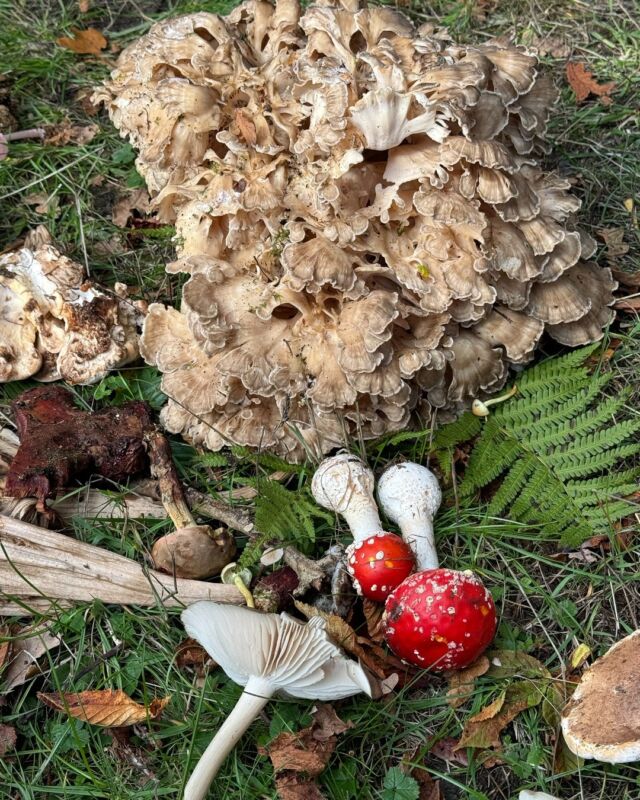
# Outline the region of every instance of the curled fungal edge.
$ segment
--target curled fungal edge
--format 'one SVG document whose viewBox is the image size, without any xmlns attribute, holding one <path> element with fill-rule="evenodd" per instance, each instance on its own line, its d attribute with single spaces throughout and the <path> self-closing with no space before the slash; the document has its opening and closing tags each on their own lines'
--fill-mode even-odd
<svg viewBox="0 0 640 800">
<path fill-rule="evenodd" d="M 0 256 L 0 383 L 32 377 L 43 382 L 61 378 L 72 384 L 90 384 L 99 381 L 110 371 L 136 359 L 139 355 L 137 326 L 141 325 L 142 307 L 126 299 L 126 286 L 116 283 L 114 296 L 108 295 L 86 280 L 83 268 L 47 244 L 32 250 L 26 248 Z"/>
<path fill-rule="evenodd" d="M 116 70 L 95 98 L 104 102 L 117 129 L 138 149 L 137 168 L 145 178 L 162 221 L 176 225 L 179 258 L 167 269 L 188 274 L 180 310 L 153 305 L 145 323 L 141 348 L 144 358 L 163 372 L 163 389 L 170 399 L 161 416 L 167 429 L 216 451 L 231 442 L 273 451 L 292 460 L 327 452 L 355 435 L 367 439 L 407 427 L 413 415 L 426 427 L 437 408 L 440 421 L 504 386 L 510 366 L 529 362 L 543 333 L 571 347 L 597 340 L 613 317 L 612 272 L 591 262 L 596 244 L 573 221 L 580 204 L 565 178 L 543 171 L 537 162 L 557 92 L 531 52 L 498 40 L 459 46 L 429 22 L 417 28 L 403 15 L 390 7 L 361 8 L 355 0 L 325 0 L 302 11 L 295 0 L 247 0 L 224 17 L 202 12 L 159 22 L 120 54 Z"/>
<path fill-rule="evenodd" d="M 276 692 L 291 697 L 331 701 L 363 692 L 371 696 L 371 684 L 359 664 L 346 658 L 327 636 L 324 620 L 317 616 L 305 624 L 287 615 L 264 614 L 243 608 L 203 601 L 190 606 L 181 615 L 186 632 L 201 644 L 232 680 L 245 687 L 237 703 L 203 754 L 185 788 L 184 800 L 202 800 L 221 765 L 251 723 Z"/>
</svg>

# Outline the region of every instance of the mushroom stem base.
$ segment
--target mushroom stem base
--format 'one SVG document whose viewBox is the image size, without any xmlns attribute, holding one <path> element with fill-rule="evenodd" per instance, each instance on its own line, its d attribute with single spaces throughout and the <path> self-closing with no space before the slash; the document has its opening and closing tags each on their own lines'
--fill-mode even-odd
<svg viewBox="0 0 640 800">
<path fill-rule="evenodd" d="M 203 800 L 206 796 L 210 785 L 223 762 L 256 717 L 268 702 L 273 693 L 273 687 L 266 681 L 260 678 L 251 677 L 237 703 L 204 752 L 187 783 L 184 793 L 184 800 Z"/>
</svg>

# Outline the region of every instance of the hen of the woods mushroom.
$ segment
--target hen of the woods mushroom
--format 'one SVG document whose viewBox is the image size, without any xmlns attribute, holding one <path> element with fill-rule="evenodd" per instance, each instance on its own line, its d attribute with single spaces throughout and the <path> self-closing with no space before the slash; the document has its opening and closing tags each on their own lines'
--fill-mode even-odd
<svg viewBox="0 0 640 800">
<path fill-rule="evenodd" d="M 563 344 L 578 345 L 597 340 L 611 319 L 612 275 L 589 260 L 596 246 L 572 221 L 580 201 L 569 194 L 569 181 L 540 169 L 536 160 L 556 93 L 550 78 L 540 73 L 535 55 L 499 40 L 479 45 L 457 45 L 430 23 L 417 28 L 391 8 L 361 9 L 355 1 L 321 2 L 302 12 L 293 0 L 271 3 L 249 0 L 225 17 L 202 12 L 159 23 L 122 53 L 109 83 L 97 93 L 119 130 L 139 151 L 137 165 L 155 199 L 160 219 L 176 225 L 179 257 L 167 270 L 188 273 L 180 311 L 153 304 L 142 337 L 142 355 L 163 372 L 163 388 L 170 399 L 162 414 L 164 426 L 214 450 L 228 441 L 267 448 L 293 459 L 302 457 L 302 440 L 316 452 L 327 451 L 357 430 L 366 439 L 406 426 L 413 412 L 426 423 L 435 409 L 456 413 L 473 397 L 502 387 L 510 365 L 527 363 L 544 331 Z"/>
</svg>

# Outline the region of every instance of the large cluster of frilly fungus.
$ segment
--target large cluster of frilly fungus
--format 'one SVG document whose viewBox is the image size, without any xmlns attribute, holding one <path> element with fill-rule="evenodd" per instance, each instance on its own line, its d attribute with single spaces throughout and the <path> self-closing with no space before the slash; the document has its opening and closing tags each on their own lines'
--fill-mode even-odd
<svg viewBox="0 0 640 800">
<path fill-rule="evenodd" d="M 413 413 L 426 425 L 436 409 L 456 413 L 478 394 L 493 392 L 506 382 L 509 365 L 527 363 L 544 331 L 561 344 L 578 345 L 597 340 L 611 319 L 613 276 L 590 261 L 596 245 L 572 220 L 580 201 L 569 193 L 569 181 L 542 170 L 536 161 L 556 94 L 551 79 L 539 71 L 535 55 L 499 40 L 479 45 L 457 45 L 430 23 L 416 29 L 406 17 L 389 7 L 362 8 L 353 0 L 317 3 L 302 13 L 295 0 L 248 0 L 224 17 L 202 12 L 159 23 L 121 54 L 117 70 L 96 98 L 105 103 L 116 126 L 139 151 L 137 165 L 155 199 L 160 220 L 175 224 L 180 257 L 166 269 L 187 274 L 180 310 L 151 305 L 140 346 L 145 360 L 161 369 L 168 402 L 161 415 L 165 427 L 215 451 L 230 441 L 300 459 L 306 447 L 322 453 L 353 435 L 368 438 L 405 427 Z"/>
</svg>

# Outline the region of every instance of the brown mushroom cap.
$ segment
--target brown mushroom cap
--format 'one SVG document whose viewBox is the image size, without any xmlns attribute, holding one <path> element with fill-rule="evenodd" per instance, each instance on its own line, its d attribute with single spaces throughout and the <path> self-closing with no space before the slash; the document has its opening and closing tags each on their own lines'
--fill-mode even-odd
<svg viewBox="0 0 640 800">
<path fill-rule="evenodd" d="M 179 258 L 167 269 L 188 274 L 180 312 L 153 307 L 141 338 L 144 358 L 164 372 L 163 389 L 171 399 L 162 416 L 166 427 L 214 450 L 230 442 L 269 448 L 289 458 L 302 458 L 310 447 L 318 455 L 355 434 L 367 438 L 406 426 L 415 410 L 426 424 L 434 407 L 456 413 L 478 394 L 502 387 L 511 365 L 529 362 L 544 331 L 568 345 L 596 341 L 611 318 L 612 275 L 589 262 L 594 242 L 573 224 L 579 204 L 565 179 L 542 170 L 537 162 L 556 90 L 531 53 L 499 41 L 461 47 L 427 24 L 416 30 L 402 14 L 390 8 L 364 8 L 355 0 L 326 0 L 303 11 L 291 0 L 270 3 L 248 0 L 227 16 L 199 13 L 161 22 L 123 52 L 109 82 L 99 93 L 120 132 L 139 150 L 137 165 L 154 196 L 160 218 L 176 225 Z"/>
<path fill-rule="evenodd" d="M 155 568 L 168 574 L 174 574 L 179 578 L 201 579 L 211 577 L 220 573 L 222 569 L 232 558 L 235 552 L 235 544 L 233 536 L 223 530 L 215 531 L 208 525 L 192 525 L 172 532 L 156 540 L 153 545 L 151 555 Z"/>
<path fill-rule="evenodd" d="M 640 629 L 615 644 L 604 656 L 600 658 L 584 673 L 574 694 L 562 713 L 562 731 L 569 749 L 579 757 L 611 763 L 626 763 L 640 760 Z"/>
</svg>

